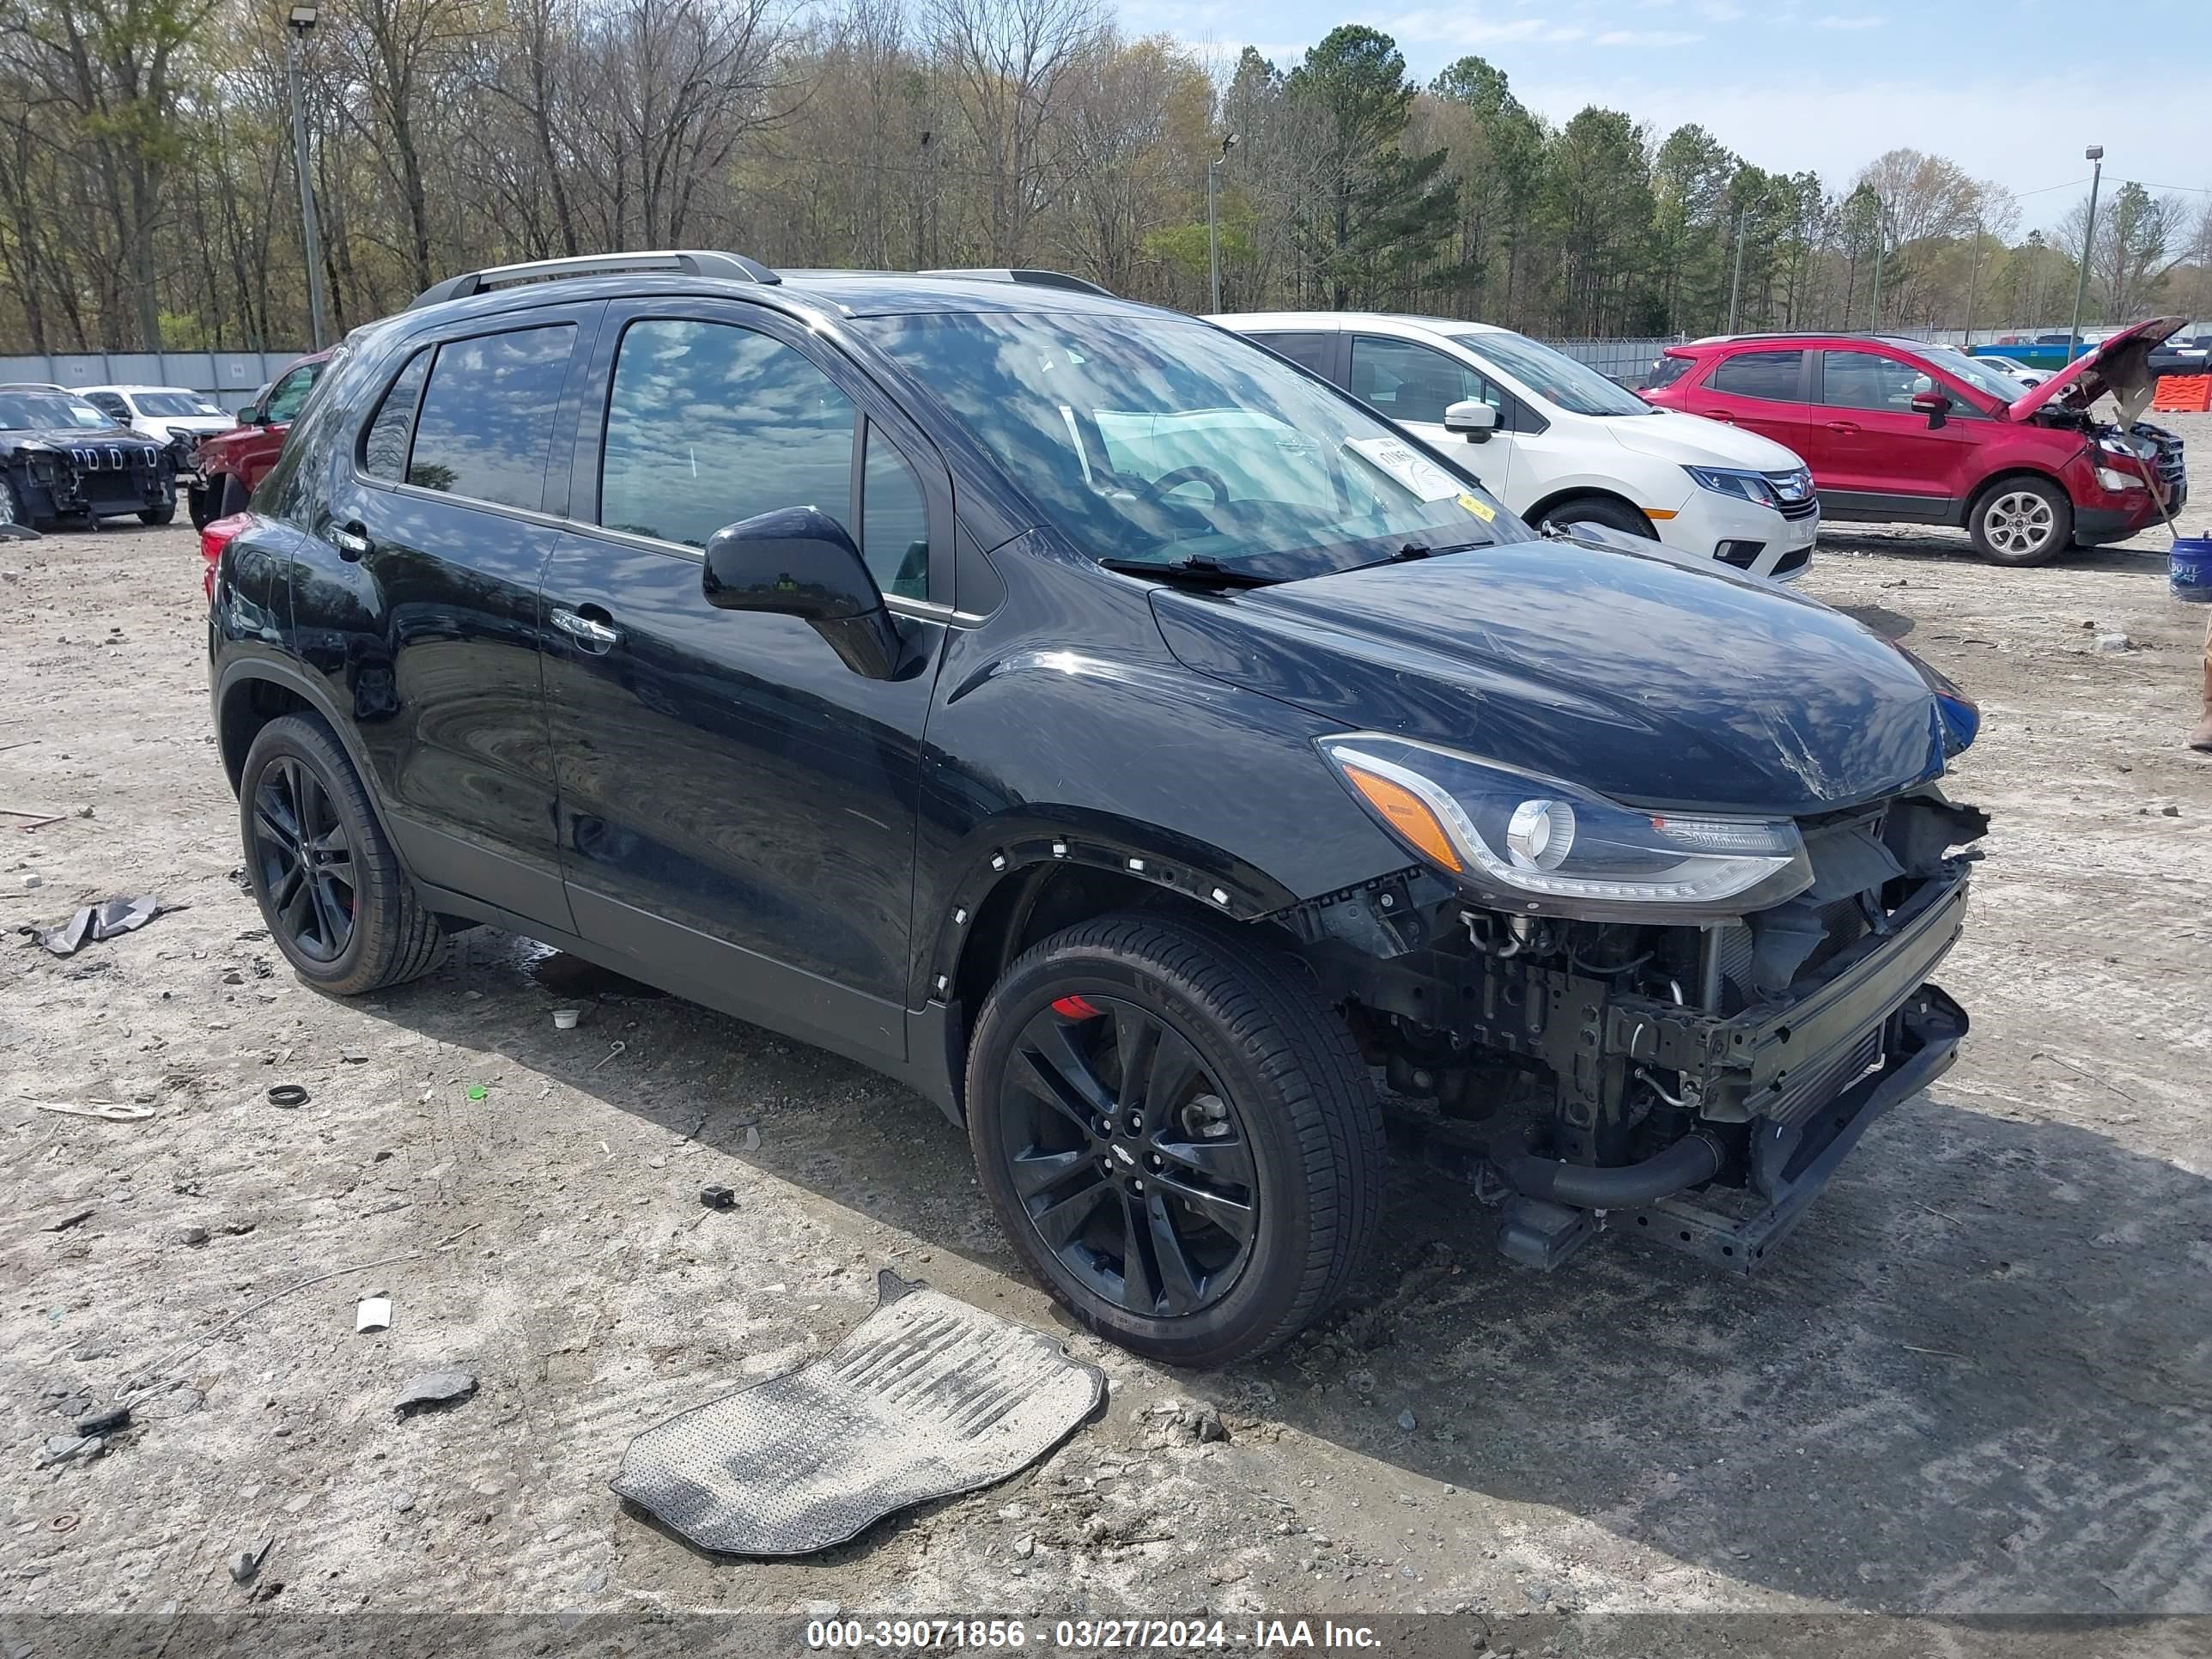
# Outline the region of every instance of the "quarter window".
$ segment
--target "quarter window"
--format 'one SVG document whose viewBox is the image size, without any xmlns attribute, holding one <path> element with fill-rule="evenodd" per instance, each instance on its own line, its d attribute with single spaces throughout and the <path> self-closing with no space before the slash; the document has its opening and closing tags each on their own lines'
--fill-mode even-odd
<svg viewBox="0 0 2212 1659">
<path fill-rule="evenodd" d="M 421 412 L 404 477 L 411 485 L 534 511 L 543 505 L 544 476 L 556 410 L 574 343 L 574 325 L 557 325 L 448 342 L 440 346 L 421 400 Z"/>
<path fill-rule="evenodd" d="M 415 354 L 392 384 L 364 434 L 362 443 L 362 469 L 368 476 L 397 483 L 406 478 L 410 438 L 433 350 L 427 347 Z"/>
<path fill-rule="evenodd" d="M 1713 392 L 1769 401 L 1796 402 L 1801 400 L 1800 385 L 1803 356 L 1802 349 L 1737 352 L 1725 358 L 1712 371 L 1705 384 Z"/>
<path fill-rule="evenodd" d="M 1361 336 L 1352 341 L 1350 390 L 1379 412 L 1395 422 L 1442 424 L 1447 406 L 1455 402 L 1478 398 L 1504 410 L 1504 395 L 1481 374 L 1433 349 L 1404 341 Z"/>
<path fill-rule="evenodd" d="M 634 324 L 622 339 L 611 386 L 603 459 L 599 522 L 610 528 L 701 549 L 718 529 L 757 514 L 790 507 L 813 506 L 850 527 L 855 409 L 824 374 L 798 350 L 768 336 L 728 324 L 654 319 Z"/>
<path fill-rule="evenodd" d="M 872 422 L 868 431 L 863 474 L 861 552 L 883 592 L 918 600 L 928 598 L 929 534 L 927 501 L 916 475 L 898 451 Z"/>
</svg>

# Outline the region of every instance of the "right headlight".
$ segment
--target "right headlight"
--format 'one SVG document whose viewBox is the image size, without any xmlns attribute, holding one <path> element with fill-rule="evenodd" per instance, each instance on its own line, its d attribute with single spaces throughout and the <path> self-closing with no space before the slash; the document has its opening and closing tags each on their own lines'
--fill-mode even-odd
<svg viewBox="0 0 2212 1659">
<path fill-rule="evenodd" d="M 1778 509 L 1780 502 L 1768 479 L 1759 471 L 1741 469 L 1685 466 L 1684 470 L 1699 487 L 1733 496 L 1771 509 Z"/>
<path fill-rule="evenodd" d="M 1776 904 L 1804 890 L 1813 878 L 1797 827 L 1790 819 L 1650 812 L 1622 805 L 1577 786 L 1385 734 L 1368 732 L 1324 737 L 1318 745 L 1351 790 L 1382 823 L 1428 863 L 1500 908 L 1604 920 L 1640 914 L 1651 921 L 1686 923 L 1739 915 Z"/>
</svg>

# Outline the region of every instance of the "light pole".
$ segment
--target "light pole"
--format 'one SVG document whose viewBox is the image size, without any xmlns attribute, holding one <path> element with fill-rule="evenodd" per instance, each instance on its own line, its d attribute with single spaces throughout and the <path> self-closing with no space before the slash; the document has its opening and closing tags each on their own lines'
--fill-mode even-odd
<svg viewBox="0 0 2212 1659">
<path fill-rule="evenodd" d="M 1207 176 L 1209 255 L 1210 258 L 1212 310 L 1219 313 L 1222 305 L 1219 252 L 1218 231 L 1217 182 L 1218 169 L 1239 139 L 1237 134 L 1231 132 L 1224 136 L 1220 155 L 1209 164 Z"/>
<path fill-rule="evenodd" d="M 1744 242 L 1747 230 L 1748 206 L 1740 210 L 1727 331 L 1732 335 L 1736 330 L 1741 283 Z"/>
<path fill-rule="evenodd" d="M 310 330 L 314 350 L 321 350 L 326 343 L 325 308 L 319 230 L 313 191 L 302 88 L 302 59 L 306 41 L 319 21 L 318 5 L 293 5 L 288 16 L 289 100 L 302 225 L 302 239 L 307 275 Z"/>
<path fill-rule="evenodd" d="M 2102 146 L 2092 144 L 2085 149 L 2085 157 L 2093 162 L 2093 179 L 2080 256 L 2076 289 L 2066 356 L 2068 364 L 2073 361 L 2080 334 L 2080 324 L 2086 292 L 2086 285 L 2094 242 L 2097 204 L 2101 173 Z"/>
</svg>

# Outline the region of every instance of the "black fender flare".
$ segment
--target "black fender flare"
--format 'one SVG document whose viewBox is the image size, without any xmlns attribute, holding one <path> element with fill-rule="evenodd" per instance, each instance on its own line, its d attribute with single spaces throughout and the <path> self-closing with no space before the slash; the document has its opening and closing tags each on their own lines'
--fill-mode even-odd
<svg viewBox="0 0 2212 1659">
<path fill-rule="evenodd" d="M 218 755 L 234 789 L 246 757 L 242 752 L 234 759 L 224 748 L 226 715 L 234 697 L 248 696 L 252 683 L 270 684 L 299 696 L 331 728 L 352 763 L 387 841 L 394 845 L 389 817 L 376 787 L 375 776 L 351 720 L 342 716 L 325 690 L 289 660 L 256 656 L 238 658 L 224 665 L 218 674 L 213 700 Z"/>
<path fill-rule="evenodd" d="M 916 932 L 932 941 L 921 960 L 920 1000 L 941 1000 L 953 994 L 959 963 L 975 921 L 988 900 L 1006 884 L 1029 878 L 1042 866 L 1061 865 L 1108 872 L 1178 895 L 1231 921 L 1252 921 L 1297 904 L 1300 897 L 1264 871 L 1217 847 L 1151 825 L 1096 813 L 1045 811 L 988 819 L 973 828 L 948 860 L 959 872 L 939 890 L 939 914 L 933 919 L 917 918 Z"/>
</svg>

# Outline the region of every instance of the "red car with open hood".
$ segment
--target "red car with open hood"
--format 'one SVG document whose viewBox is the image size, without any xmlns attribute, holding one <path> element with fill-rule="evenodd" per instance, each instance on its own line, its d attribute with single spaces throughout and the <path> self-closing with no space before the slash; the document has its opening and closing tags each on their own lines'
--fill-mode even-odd
<svg viewBox="0 0 2212 1659">
<path fill-rule="evenodd" d="M 2182 440 L 2141 420 L 2156 380 L 2148 358 L 2186 319 L 2163 317 L 2124 329 L 2032 389 L 1954 349 L 1893 337 L 1832 332 L 1719 337 L 1666 349 L 1643 395 L 1656 404 L 1747 428 L 1796 450 L 1813 471 L 1824 520 L 1930 523 L 1966 527 L 1984 557 L 2005 565 L 2037 565 L 2071 546 L 2120 541 L 2181 508 L 2186 492 Z M 2109 395 L 2113 405 L 2101 419 L 2092 407 Z"/>
</svg>

